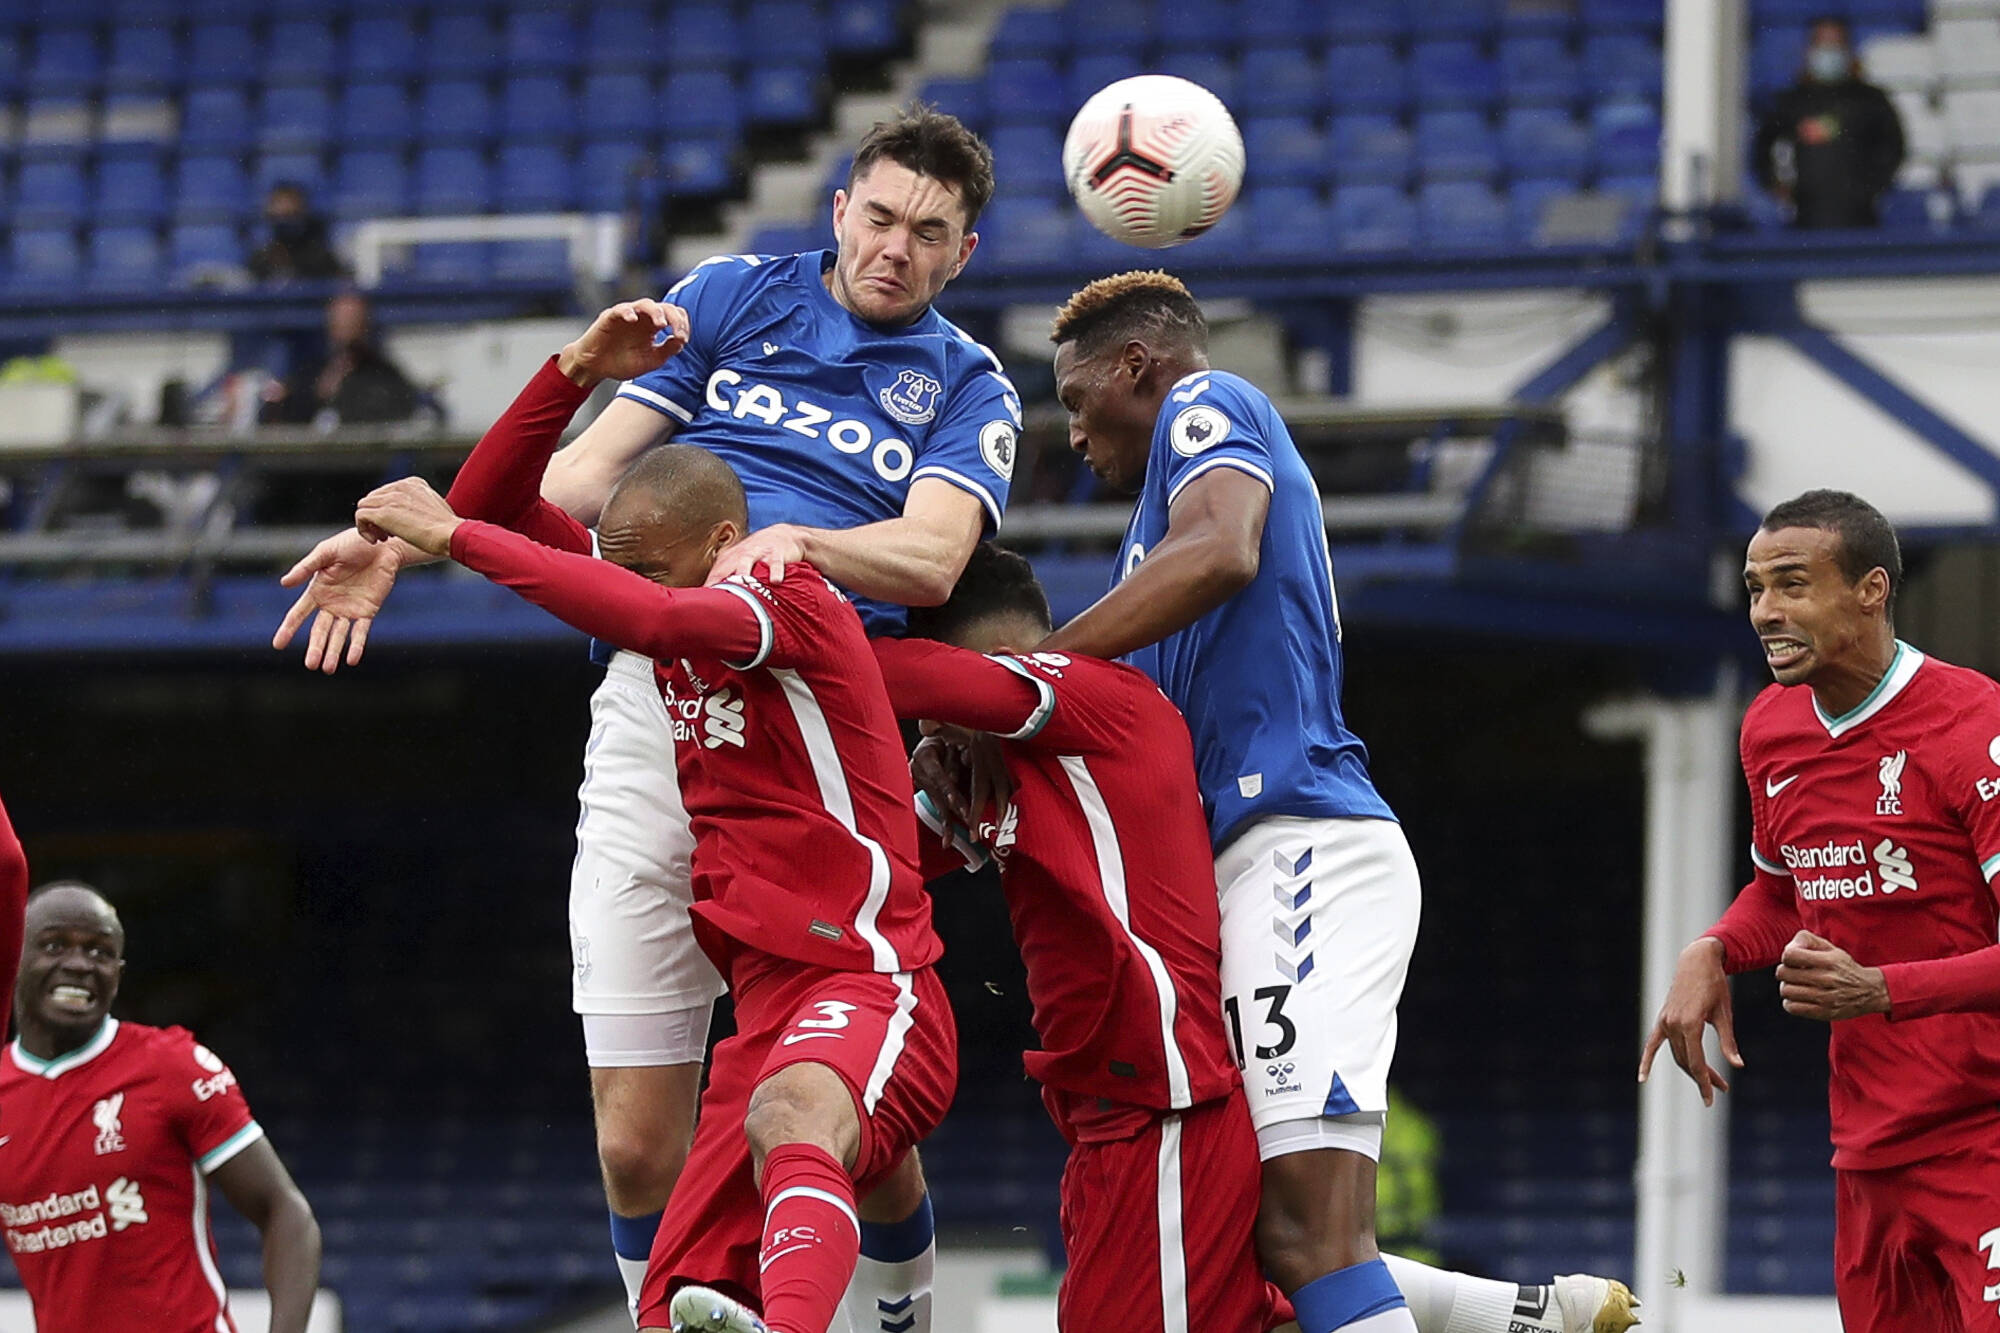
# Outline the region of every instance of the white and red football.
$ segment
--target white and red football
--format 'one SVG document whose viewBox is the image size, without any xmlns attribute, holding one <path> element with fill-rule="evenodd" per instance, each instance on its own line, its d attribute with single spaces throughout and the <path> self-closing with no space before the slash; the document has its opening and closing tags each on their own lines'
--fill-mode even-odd
<svg viewBox="0 0 2000 1333">
<path fill-rule="evenodd" d="M 1139 75 L 1115 82 L 1095 93 L 1075 115 L 1063 145 L 1065 180 L 1083 215 L 1100 231 L 1118 241 L 1148 249 L 1166 248 L 1192 239 L 1216 224 L 1240 191 L 1245 161 L 1243 141 L 1233 118 L 1215 94 L 1188 80 L 1166 75 Z"/>
</svg>

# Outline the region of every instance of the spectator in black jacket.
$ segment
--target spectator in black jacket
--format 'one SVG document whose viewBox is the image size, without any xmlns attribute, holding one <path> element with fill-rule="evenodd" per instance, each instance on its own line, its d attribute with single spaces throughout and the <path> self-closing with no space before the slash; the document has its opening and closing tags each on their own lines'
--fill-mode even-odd
<svg viewBox="0 0 2000 1333">
<path fill-rule="evenodd" d="M 253 253 L 248 263 L 253 276 L 260 281 L 328 279 L 343 276 L 344 268 L 330 246 L 326 220 L 312 211 L 304 186 L 290 182 L 279 182 L 270 189 L 264 205 L 264 216 L 270 232 L 269 239 Z"/>
<path fill-rule="evenodd" d="M 369 304 L 359 292 L 347 291 L 335 296 L 326 307 L 327 356 L 324 362 L 271 387 L 259 418 L 265 424 L 346 424 L 390 422 L 411 419 L 424 404 L 422 393 L 382 348 Z"/>
<path fill-rule="evenodd" d="M 1878 224 L 1877 199 L 1892 183 L 1904 157 L 1905 143 L 1899 116 L 1885 92 L 1863 80 L 1846 20 L 1828 16 L 1812 24 L 1802 80 L 1778 95 L 1760 124 L 1752 154 L 1759 183 L 1793 208 L 1795 225 L 1801 228 L 1867 227 Z"/>
</svg>

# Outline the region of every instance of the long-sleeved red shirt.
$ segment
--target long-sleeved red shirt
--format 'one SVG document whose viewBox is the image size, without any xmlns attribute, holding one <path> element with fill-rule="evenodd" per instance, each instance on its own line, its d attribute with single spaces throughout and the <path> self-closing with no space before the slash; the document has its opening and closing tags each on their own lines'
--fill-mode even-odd
<svg viewBox="0 0 2000 1333">
<path fill-rule="evenodd" d="M 6 1032 L 24 943 L 24 914 L 29 885 L 29 865 L 4 805 L 0 801 L 0 1036 Z"/>
</svg>

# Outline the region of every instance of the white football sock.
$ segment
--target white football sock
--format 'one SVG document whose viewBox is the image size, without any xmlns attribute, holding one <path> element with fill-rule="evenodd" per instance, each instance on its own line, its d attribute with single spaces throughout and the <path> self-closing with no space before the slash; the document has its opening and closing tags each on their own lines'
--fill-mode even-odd
<svg viewBox="0 0 2000 1333">
<path fill-rule="evenodd" d="M 852 1333 L 930 1333 L 936 1247 L 934 1242 L 912 1258 L 898 1262 L 885 1262 L 862 1255 L 843 1301 Z"/>
<path fill-rule="evenodd" d="M 1409 1309 L 1398 1307 L 1389 1309 L 1342 1326 L 1336 1333 L 1420 1333 Z"/>
<path fill-rule="evenodd" d="M 636 1324 L 639 1301 L 649 1262 L 644 1259 L 629 1259 L 623 1256 L 615 1256 L 620 1274 L 628 1294 L 628 1307 Z"/>
<path fill-rule="evenodd" d="M 1560 1324 L 1525 1323 L 1516 1313 L 1516 1305 L 1523 1290 L 1519 1285 L 1437 1269 L 1396 1255 L 1384 1254 L 1382 1259 L 1405 1298 L 1418 1333 L 1536 1333 L 1546 1327 L 1560 1332 Z"/>
</svg>

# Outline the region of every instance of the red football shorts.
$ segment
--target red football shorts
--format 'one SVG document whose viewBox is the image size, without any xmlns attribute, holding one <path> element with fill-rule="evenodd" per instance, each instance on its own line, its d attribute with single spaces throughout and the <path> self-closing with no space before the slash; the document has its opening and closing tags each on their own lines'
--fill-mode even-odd
<svg viewBox="0 0 2000 1333">
<path fill-rule="evenodd" d="M 857 1201 L 883 1180 L 942 1119 L 956 1087 L 956 1029 L 944 990 L 931 969 L 896 974 L 836 972 L 761 956 L 738 960 L 731 976 L 737 1031 L 715 1047 L 689 1158 L 670 1198 L 651 1255 L 640 1303 L 640 1326 L 670 1324 L 666 1304 L 674 1289 L 692 1282 L 723 1289 L 761 1308 L 758 1260 L 765 1216 L 744 1124 L 753 1091 L 765 1078 L 795 1063 L 815 1062 L 833 1069 L 847 1085 L 860 1117 L 860 1146 L 852 1173 Z"/>
<path fill-rule="evenodd" d="M 1900 1167 L 1875 1170 L 1837 1170 L 1835 1265 L 1836 1292 L 1846 1333 L 1969 1333 L 2000 1328 L 2000 1144 L 1981 1144 Z"/>
<path fill-rule="evenodd" d="M 1073 1125 L 1064 1123 L 1059 1096 L 1044 1098 L 1072 1146 L 1061 1183 L 1061 1228 L 1069 1265 L 1058 1294 L 1057 1326 L 1072 1333 L 1114 1328 L 1123 1333 L 1262 1333 L 1294 1318 L 1289 1302 L 1262 1275 L 1253 1242 L 1261 1189 L 1261 1166 L 1250 1114 L 1240 1092 L 1176 1113 L 1157 1114 L 1137 1134 L 1108 1141 L 1077 1140 Z"/>
</svg>

